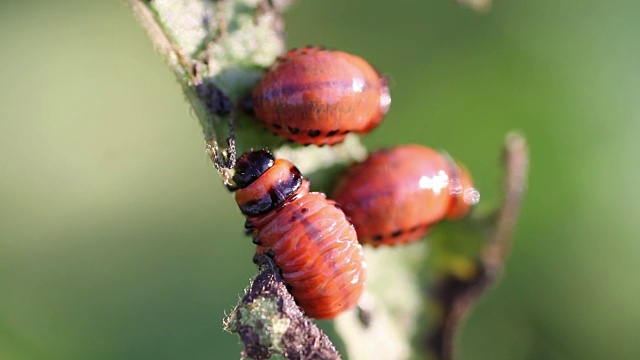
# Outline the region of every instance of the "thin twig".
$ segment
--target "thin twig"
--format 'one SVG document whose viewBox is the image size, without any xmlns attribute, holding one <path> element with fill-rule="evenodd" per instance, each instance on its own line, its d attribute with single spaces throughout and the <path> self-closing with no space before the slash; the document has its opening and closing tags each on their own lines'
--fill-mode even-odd
<svg viewBox="0 0 640 360">
<path fill-rule="evenodd" d="M 245 346 L 242 356 L 254 359 L 267 359 L 275 355 L 281 355 L 288 359 L 340 360 L 339 354 L 327 336 L 308 318 L 303 314 L 284 284 L 274 263 L 268 256 L 260 255 L 257 261 L 261 264 L 259 273 L 253 281 L 242 300 L 225 321 L 225 329 L 238 334 Z"/>
<path fill-rule="evenodd" d="M 454 358 L 455 344 L 455 337 L 464 320 L 478 300 L 499 278 L 502 272 L 511 247 L 513 234 L 519 213 L 523 196 L 526 189 L 529 160 L 528 148 L 525 140 L 519 133 L 509 133 L 506 138 L 503 159 L 505 171 L 504 182 L 504 196 L 502 204 L 498 210 L 496 216 L 489 216 L 486 220 L 491 222 L 489 236 L 478 261 L 476 275 L 468 279 L 462 279 L 452 274 L 448 274 L 437 282 L 432 291 L 443 310 L 443 318 L 428 336 L 426 342 L 427 348 L 441 360 L 450 360 Z"/>
</svg>

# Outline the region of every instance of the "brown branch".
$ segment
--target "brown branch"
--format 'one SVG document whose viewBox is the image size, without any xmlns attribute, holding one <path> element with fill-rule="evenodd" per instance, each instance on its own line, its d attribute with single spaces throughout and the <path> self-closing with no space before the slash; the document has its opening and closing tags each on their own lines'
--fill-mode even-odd
<svg viewBox="0 0 640 360">
<path fill-rule="evenodd" d="M 281 355 L 288 359 L 308 359 L 331 360 L 340 359 L 338 352 L 328 338 L 309 318 L 305 317 L 286 288 L 273 261 L 268 256 L 258 256 L 257 261 L 261 264 L 259 273 L 253 281 L 242 300 L 225 321 L 225 329 L 230 332 L 237 333 L 245 346 L 242 356 L 254 359 L 267 359 L 274 355 Z"/>
<path fill-rule="evenodd" d="M 454 358 L 455 342 L 457 331 L 475 304 L 491 285 L 495 284 L 501 274 L 511 246 L 512 238 L 519 212 L 522 199 L 526 189 L 529 157 L 527 144 L 524 138 L 516 133 L 510 133 L 506 139 L 503 162 L 505 170 L 504 185 L 504 197 L 503 202 L 497 213 L 487 217 L 485 221 L 490 222 L 490 229 L 486 243 L 477 262 L 475 277 L 462 279 L 453 274 L 448 274 L 438 281 L 432 289 L 432 295 L 442 308 L 442 318 L 438 325 L 428 334 L 425 345 L 429 351 L 435 355 L 437 359 L 449 360 Z"/>
</svg>

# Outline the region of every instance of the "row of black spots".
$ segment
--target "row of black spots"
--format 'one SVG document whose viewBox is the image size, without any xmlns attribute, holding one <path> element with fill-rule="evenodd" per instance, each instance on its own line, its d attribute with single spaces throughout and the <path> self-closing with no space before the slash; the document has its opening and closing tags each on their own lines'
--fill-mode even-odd
<svg viewBox="0 0 640 360">
<path fill-rule="evenodd" d="M 315 145 L 319 147 L 329 146 L 325 143 L 320 144 L 316 144 L 313 142 L 301 142 L 294 140 L 290 139 L 286 139 L 285 142 L 289 144 L 299 144 L 306 147 L 306 146 Z M 282 135 L 274 131 L 269 132 L 275 136 L 279 137 Z M 348 131 L 343 134 L 346 134 L 350 132 L 351 131 Z"/>
<path fill-rule="evenodd" d="M 327 137 L 331 137 L 335 136 L 339 134 L 344 135 L 348 134 L 351 130 L 345 130 L 341 131 L 340 129 L 336 129 L 327 132 L 325 136 Z M 318 129 L 307 130 L 307 135 L 312 138 L 314 138 L 322 135 L 322 131 Z M 295 127 L 287 126 L 287 131 L 292 134 L 296 135 L 300 133 L 302 129 Z M 276 130 L 283 130 L 283 126 L 274 122 L 271 127 Z"/>
<path fill-rule="evenodd" d="M 378 234 L 372 237 L 373 242 L 381 242 L 385 239 L 391 238 L 395 238 L 400 237 L 400 236 L 405 234 L 412 233 L 422 230 L 425 226 L 426 225 L 417 225 L 407 230 L 397 230 L 388 235 Z"/>
<path fill-rule="evenodd" d="M 291 60 L 290 55 L 295 52 L 297 56 L 301 56 L 306 55 L 313 51 L 318 51 L 329 50 L 325 46 L 319 45 L 308 45 L 301 48 L 294 47 L 290 49 L 283 55 L 276 57 L 276 64 L 281 64 Z"/>
</svg>

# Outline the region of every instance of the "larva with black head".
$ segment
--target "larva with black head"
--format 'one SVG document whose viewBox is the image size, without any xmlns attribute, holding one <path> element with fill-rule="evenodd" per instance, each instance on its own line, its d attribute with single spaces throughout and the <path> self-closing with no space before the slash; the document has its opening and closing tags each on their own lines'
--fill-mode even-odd
<svg viewBox="0 0 640 360">
<path fill-rule="evenodd" d="M 290 291 L 307 316 L 320 319 L 330 319 L 355 306 L 362 293 L 366 277 L 366 262 L 353 225 L 347 220 L 342 210 L 322 193 L 310 192 L 309 181 L 303 178 L 299 170 L 289 161 L 276 158 L 266 150 L 247 152 L 237 162 L 232 180 L 235 184 L 235 199 L 241 211 L 247 218 L 245 227 L 252 236 L 259 254 L 269 254 L 273 259 Z"/>
</svg>

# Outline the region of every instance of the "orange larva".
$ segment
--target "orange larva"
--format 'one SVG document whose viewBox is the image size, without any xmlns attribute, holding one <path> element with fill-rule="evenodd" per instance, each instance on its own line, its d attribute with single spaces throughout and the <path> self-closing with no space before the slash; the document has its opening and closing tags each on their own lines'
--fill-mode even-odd
<svg viewBox="0 0 640 360">
<path fill-rule="evenodd" d="M 318 47 L 307 47 L 302 49 L 295 49 L 282 56 L 255 87 L 252 94 L 252 103 L 256 118 L 272 131 L 292 141 L 304 144 L 329 145 L 342 142 L 348 132 L 367 133 L 378 125 L 388 110 L 390 103 L 390 96 L 386 80 L 364 59 L 346 52 L 329 50 Z"/>
<path fill-rule="evenodd" d="M 284 280 L 296 301 L 308 316 L 320 319 L 331 318 L 355 306 L 363 290 L 366 276 L 366 265 L 362 248 L 358 242 L 355 230 L 336 203 L 327 199 L 323 193 L 309 192 L 309 182 L 302 177 L 298 169 L 289 161 L 274 158 L 267 150 L 248 152 L 238 160 L 233 178 L 237 188 L 235 197 L 241 211 L 247 218 L 246 228 L 253 234 L 258 253 L 268 253 L 281 271 Z"/>
<path fill-rule="evenodd" d="M 418 145 L 405 145 L 374 152 L 364 162 L 356 164 L 349 168 L 339 183 L 334 193 L 334 198 L 340 205 L 356 228 L 360 242 L 375 245 L 393 245 L 419 239 L 429 230 L 431 226 L 444 219 L 457 219 L 463 217 L 479 199 L 479 193 L 473 186 L 472 180 L 466 169 L 452 161 L 449 157 L 430 148 Z"/>
</svg>

